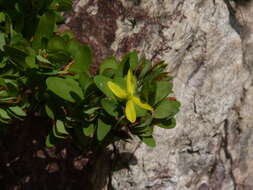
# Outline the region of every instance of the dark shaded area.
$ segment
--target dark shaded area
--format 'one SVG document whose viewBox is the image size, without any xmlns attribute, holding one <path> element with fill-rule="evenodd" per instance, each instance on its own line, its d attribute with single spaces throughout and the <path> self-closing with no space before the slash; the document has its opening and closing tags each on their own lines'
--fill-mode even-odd
<svg viewBox="0 0 253 190">
<path fill-rule="evenodd" d="M 235 2 L 239 5 L 244 6 L 245 6 L 250 2 L 253 0 L 232 0 Z"/>
<path fill-rule="evenodd" d="M 89 151 L 84 152 L 77 148 L 70 142 L 64 142 L 56 147 L 50 148 L 45 148 L 45 139 L 49 131 L 51 124 L 50 122 L 42 118 L 35 118 L 17 124 L 11 127 L 10 130 L 5 133 L 0 133 L 0 190 L 48 190 L 52 189 L 57 190 L 88 190 L 99 189 L 105 185 L 113 170 L 128 169 L 130 164 L 133 165 L 137 164 L 137 160 L 133 154 L 128 152 L 120 153 L 115 153 L 115 151 L 104 149 L 99 150 L 93 153 Z"/>
<path fill-rule="evenodd" d="M 92 155 L 86 154 L 85 155 L 79 150 L 73 146 L 68 142 L 60 145 L 56 148 L 45 148 L 45 138 L 48 133 L 51 124 L 43 119 L 32 119 L 16 125 L 11 128 L 6 134 L 0 133 L 1 136 L 0 141 L 0 184 L 1 190 L 19 190 L 23 189 L 40 190 L 57 189 L 61 190 L 66 189 L 90 189 L 89 181 L 87 181 L 88 163 L 89 160 Z"/>
</svg>

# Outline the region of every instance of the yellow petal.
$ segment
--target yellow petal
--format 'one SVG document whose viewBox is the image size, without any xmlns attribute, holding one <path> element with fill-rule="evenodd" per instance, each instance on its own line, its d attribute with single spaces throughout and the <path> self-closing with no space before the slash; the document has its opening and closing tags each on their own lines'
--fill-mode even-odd
<svg viewBox="0 0 253 190">
<path fill-rule="evenodd" d="M 125 113 L 128 120 L 132 123 L 134 123 L 136 120 L 136 114 L 134 106 L 134 102 L 132 100 L 128 100 L 126 104 L 126 106 Z"/>
<path fill-rule="evenodd" d="M 110 81 L 108 82 L 107 83 L 107 84 L 110 89 L 116 96 L 120 98 L 125 99 L 127 98 L 127 92 L 121 88 L 121 87 L 114 83 Z"/>
<path fill-rule="evenodd" d="M 145 103 L 142 103 L 140 99 L 137 97 L 132 97 L 132 99 L 134 102 L 134 103 L 143 108 L 147 110 L 153 111 L 153 108 L 149 105 Z"/>
<path fill-rule="evenodd" d="M 133 95 L 135 90 L 135 84 L 132 72 L 131 70 L 128 70 L 127 79 L 127 90 L 130 95 Z"/>
</svg>

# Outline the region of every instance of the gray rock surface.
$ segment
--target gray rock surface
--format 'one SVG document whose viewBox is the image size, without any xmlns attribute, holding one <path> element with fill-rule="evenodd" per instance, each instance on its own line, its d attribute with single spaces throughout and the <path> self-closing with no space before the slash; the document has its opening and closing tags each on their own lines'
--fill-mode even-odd
<svg viewBox="0 0 253 190">
<path fill-rule="evenodd" d="M 136 162 L 131 165 L 131 161 L 134 157 L 129 157 L 130 167 L 115 171 L 111 178 L 111 185 L 116 190 L 253 190 L 253 184 L 253 87 L 252 83 L 253 61 L 253 2 L 249 0 L 234 1 L 226 0 L 102 0 L 80 0 L 75 3 L 75 11 L 69 15 L 67 25 L 76 32 L 82 42 L 90 44 L 96 52 L 94 62 L 98 64 L 105 57 L 112 54 L 119 56 L 132 49 L 137 49 L 141 55 L 153 60 L 165 60 L 168 64 L 168 70 L 174 77 L 174 94 L 182 103 L 181 111 L 177 116 L 177 128 L 170 130 L 156 129 L 157 147 L 152 149 L 136 141 L 130 144 L 118 145 L 121 153 L 130 152 L 134 154 Z"/>
</svg>

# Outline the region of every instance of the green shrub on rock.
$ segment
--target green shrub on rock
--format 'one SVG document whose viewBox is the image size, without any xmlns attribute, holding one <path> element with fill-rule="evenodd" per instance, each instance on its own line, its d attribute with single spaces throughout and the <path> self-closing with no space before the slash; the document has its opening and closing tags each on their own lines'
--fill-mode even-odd
<svg viewBox="0 0 253 190">
<path fill-rule="evenodd" d="M 113 57 L 105 59 L 94 77 L 89 71 L 92 60 L 92 53 L 90 48 L 73 39 L 73 35 L 68 32 L 57 34 L 57 23 L 62 20 L 59 11 L 65 11 L 71 7 L 71 0 L 43 0 L 37 1 L 1 0 L 0 5 L 0 123 L 1 127 L 9 126 L 15 119 L 22 120 L 35 113 L 52 120 L 52 128 L 46 139 L 46 146 L 53 146 L 58 142 L 69 138 L 77 145 L 82 148 L 92 145 L 101 145 L 105 146 L 119 140 L 129 140 L 134 135 L 138 136 L 143 142 L 150 146 L 156 146 L 153 137 L 153 128 L 156 126 L 164 128 L 173 128 L 176 124 L 174 116 L 179 111 L 180 103 L 174 98 L 168 98 L 172 91 L 172 79 L 165 70 L 166 66 L 165 62 L 153 63 L 145 59 L 139 59 L 136 52 L 129 52 L 120 62 Z"/>
</svg>

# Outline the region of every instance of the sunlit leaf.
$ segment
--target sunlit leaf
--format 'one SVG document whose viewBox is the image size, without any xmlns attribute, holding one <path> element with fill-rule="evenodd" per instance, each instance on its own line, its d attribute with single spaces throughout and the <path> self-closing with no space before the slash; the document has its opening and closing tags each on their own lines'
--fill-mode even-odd
<svg viewBox="0 0 253 190">
<path fill-rule="evenodd" d="M 133 95 L 135 92 L 135 83 L 133 77 L 132 71 L 130 70 L 129 69 L 127 76 L 127 90 L 130 95 Z"/>
<path fill-rule="evenodd" d="M 86 127 L 83 128 L 83 132 L 85 136 L 89 136 L 92 137 L 95 131 L 95 128 L 93 123 L 90 124 Z"/>
<path fill-rule="evenodd" d="M 168 101 L 166 98 L 165 100 L 161 102 L 155 110 L 153 117 L 156 118 L 163 118 L 170 117 L 174 115 L 179 111 L 180 103 L 177 101 Z"/>
<path fill-rule="evenodd" d="M 100 107 L 94 107 L 84 110 L 84 113 L 87 114 L 92 114 L 96 111 L 100 109 Z"/>
<path fill-rule="evenodd" d="M 135 110 L 134 103 L 132 100 L 128 100 L 126 104 L 126 108 L 125 111 L 127 119 L 132 123 L 134 123 L 136 120 L 136 114 Z"/>
<path fill-rule="evenodd" d="M 38 55 L 37 54 L 36 59 L 40 62 L 48 64 L 52 64 L 49 60 L 45 58 L 40 55 Z"/>
<path fill-rule="evenodd" d="M 156 145 L 156 143 L 153 137 L 151 136 L 149 137 L 141 137 L 141 140 L 146 144 L 151 147 L 155 147 Z"/>
<path fill-rule="evenodd" d="M 9 110 L 14 113 L 14 114 L 18 116 L 25 117 L 26 115 L 26 114 L 21 108 L 17 106 L 12 106 L 14 107 L 9 107 Z"/>
<path fill-rule="evenodd" d="M 0 118 L 5 119 L 11 119 L 11 118 L 5 110 L 0 108 Z"/>
<path fill-rule="evenodd" d="M 65 126 L 63 122 L 64 121 L 58 120 L 56 122 L 56 128 L 59 133 L 68 135 L 69 133 L 66 131 Z"/>
<path fill-rule="evenodd" d="M 107 83 L 107 84 L 110 89 L 114 94 L 115 95 L 120 98 L 122 99 L 126 99 L 127 97 L 127 92 L 121 88 L 121 87 L 114 83 L 110 81 Z"/>
<path fill-rule="evenodd" d="M 153 111 L 153 108 L 149 105 L 145 103 L 142 103 L 140 99 L 137 97 L 132 97 L 133 100 L 135 104 L 136 104 L 142 108 L 146 109 L 147 110 Z"/>
</svg>

